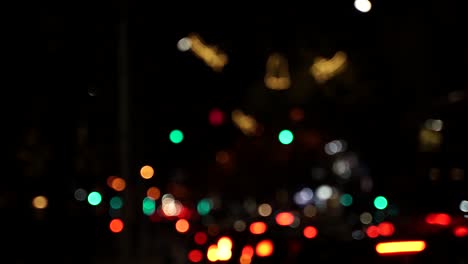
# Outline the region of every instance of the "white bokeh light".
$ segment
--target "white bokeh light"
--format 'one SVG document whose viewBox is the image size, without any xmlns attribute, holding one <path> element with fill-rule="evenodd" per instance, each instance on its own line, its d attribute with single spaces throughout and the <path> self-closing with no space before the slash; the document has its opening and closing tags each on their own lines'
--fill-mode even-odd
<svg viewBox="0 0 468 264">
<path fill-rule="evenodd" d="M 186 37 L 185 37 L 181 39 L 177 42 L 177 47 L 179 50 L 184 52 L 189 50 L 190 48 L 191 50 L 192 43 L 190 39 Z"/>
<path fill-rule="evenodd" d="M 354 7 L 359 11 L 365 13 L 369 12 L 371 10 L 372 6 L 371 2 L 367 0 L 355 0 L 354 3 Z"/>
<path fill-rule="evenodd" d="M 460 202 L 459 209 L 463 212 L 468 212 L 468 200 L 464 200 Z"/>
<path fill-rule="evenodd" d="M 318 187 L 316 191 L 317 198 L 321 200 L 326 200 L 330 199 L 333 193 L 333 191 L 331 187 L 327 185 L 322 185 Z"/>
</svg>

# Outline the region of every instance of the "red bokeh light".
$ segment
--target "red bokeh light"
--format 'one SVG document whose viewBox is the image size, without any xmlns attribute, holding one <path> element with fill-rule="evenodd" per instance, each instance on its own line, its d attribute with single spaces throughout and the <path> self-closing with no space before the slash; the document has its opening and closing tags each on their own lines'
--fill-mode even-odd
<svg viewBox="0 0 468 264">
<path fill-rule="evenodd" d="M 216 108 L 215 108 L 211 110 L 209 114 L 209 123 L 213 126 L 219 126 L 223 124 L 224 120 L 225 119 L 224 114 L 220 109 Z"/>
</svg>

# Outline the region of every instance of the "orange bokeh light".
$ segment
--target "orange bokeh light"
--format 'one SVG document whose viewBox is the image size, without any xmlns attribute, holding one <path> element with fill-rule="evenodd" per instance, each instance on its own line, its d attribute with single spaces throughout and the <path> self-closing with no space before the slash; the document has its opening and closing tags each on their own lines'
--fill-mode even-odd
<svg viewBox="0 0 468 264">
<path fill-rule="evenodd" d="M 312 226 L 308 226 L 304 228 L 303 233 L 304 236 L 309 239 L 315 238 L 317 236 L 317 232 L 318 233 L 316 228 Z"/>
<path fill-rule="evenodd" d="M 293 214 L 289 212 L 281 212 L 276 215 L 276 221 L 278 225 L 285 226 L 291 225 L 294 222 L 295 218 Z"/>
<path fill-rule="evenodd" d="M 160 195 L 161 193 L 159 188 L 153 186 L 153 187 L 148 188 L 147 192 L 147 196 L 153 199 L 154 200 L 156 200 L 160 198 Z"/>
<path fill-rule="evenodd" d="M 114 177 L 111 183 L 111 188 L 112 188 L 116 191 L 123 191 L 126 187 L 126 181 L 122 178 L 118 177 Z"/>
<path fill-rule="evenodd" d="M 122 220 L 117 218 L 112 220 L 111 221 L 109 225 L 109 229 L 114 233 L 119 233 L 123 230 L 124 226 L 124 224 Z"/>
<path fill-rule="evenodd" d="M 149 179 L 153 177 L 154 175 L 154 171 L 153 167 L 149 166 L 150 165 L 145 165 L 140 169 L 140 173 L 141 177 L 145 179 Z"/>
<path fill-rule="evenodd" d="M 249 227 L 251 233 L 257 235 L 265 233 L 267 229 L 267 225 L 263 222 L 253 222 L 252 224 L 251 222 L 250 229 Z"/>
<path fill-rule="evenodd" d="M 252 246 L 248 245 L 246 245 L 242 250 L 241 256 L 246 256 L 252 258 L 254 254 L 254 250 Z"/>
<path fill-rule="evenodd" d="M 185 219 L 179 219 L 175 224 L 175 226 L 176 230 L 180 233 L 185 233 L 189 230 L 190 226 L 190 223 Z"/>
</svg>

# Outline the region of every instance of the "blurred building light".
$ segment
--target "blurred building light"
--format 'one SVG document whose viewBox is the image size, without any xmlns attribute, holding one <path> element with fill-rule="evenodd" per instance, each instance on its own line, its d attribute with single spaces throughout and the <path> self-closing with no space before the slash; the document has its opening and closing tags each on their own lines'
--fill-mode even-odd
<svg viewBox="0 0 468 264">
<path fill-rule="evenodd" d="M 450 176 L 453 181 L 462 181 L 464 178 L 464 170 L 460 168 L 452 168 L 450 172 Z"/>
<path fill-rule="evenodd" d="M 425 128 L 434 131 L 439 132 L 441 131 L 443 127 L 443 123 L 442 120 L 438 119 L 427 119 L 424 124 Z"/>
<path fill-rule="evenodd" d="M 321 57 L 315 58 L 314 62 L 310 68 L 310 72 L 317 82 L 322 83 L 327 81 L 345 70 L 347 66 L 347 54 L 339 50 L 332 58 L 328 59 Z"/>
<path fill-rule="evenodd" d="M 393 254 L 402 254 L 415 253 L 423 251 L 426 247 L 426 245 L 425 241 L 396 241 L 394 242 L 382 242 L 377 244 L 375 248 L 377 253 L 381 255 Z"/>
<path fill-rule="evenodd" d="M 191 43 L 191 50 L 195 55 L 201 59 L 210 67 L 215 71 L 218 72 L 222 71 L 224 67 L 228 61 L 228 56 L 217 48 L 216 46 L 206 45 L 199 35 L 195 34 L 190 34 L 188 37 Z"/>
<path fill-rule="evenodd" d="M 419 145 L 420 151 L 425 152 L 430 152 L 437 151 L 439 148 L 442 142 L 442 134 L 439 132 L 432 130 L 433 129 L 422 128 L 419 133 Z"/>
<path fill-rule="evenodd" d="M 266 67 L 266 71 L 264 79 L 265 84 L 269 89 L 276 90 L 284 90 L 289 88 L 291 84 L 289 69 L 288 62 L 286 58 L 282 55 L 278 53 L 273 53 L 275 54 L 271 54 L 267 60 Z"/>
</svg>

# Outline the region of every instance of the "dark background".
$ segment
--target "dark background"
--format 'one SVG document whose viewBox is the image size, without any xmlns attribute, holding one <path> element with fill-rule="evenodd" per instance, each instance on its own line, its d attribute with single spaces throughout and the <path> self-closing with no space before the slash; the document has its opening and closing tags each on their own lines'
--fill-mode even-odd
<svg viewBox="0 0 468 264">
<path fill-rule="evenodd" d="M 119 87 L 122 51 L 118 49 L 122 21 L 128 21 L 127 41 L 130 132 L 129 172 L 136 175 L 142 164 L 155 164 L 157 183 L 163 185 L 173 180 L 178 169 L 184 172 L 183 182 L 192 189 L 196 198 L 212 192 L 222 193 L 233 200 L 252 195 L 264 200 L 272 198 L 277 187 L 295 188 L 308 179 L 311 166 L 325 166 L 328 161 L 321 148 L 305 153 L 298 144 L 286 150 L 277 142 L 276 135 L 283 128 L 316 131 L 324 142 L 343 137 L 367 166 L 374 181 L 374 192 L 390 196 L 401 208 L 402 216 L 412 220 L 430 211 L 458 212 L 458 201 L 467 197 L 468 181 L 454 182 L 449 177 L 452 168 L 466 169 L 466 102 L 468 53 L 466 9 L 456 1 L 409 3 L 405 1 L 374 1 L 371 12 L 363 14 L 354 9 L 352 1 L 314 1 L 306 4 L 252 5 L 228 3 L 209 6 L 180 4 L 97 2 L 82 1 L 71 3 L 53 2 L 35 11 L 36 18 L 28 24 L 25 67 L 28 84 L 11 91 L 14 106 L 9 112 L 8 163 L 14 168 L 4 175 L 0 192 L 5 222 L 14 228 L 4 228 L 14 248 L 30 250 L 46 258 L 65 259 L 49 251 L 78 255 L 90 262 L 113 251 L 113 246 L 99 246 L 103 244 L 113 245 L 115 239 L 101 228 L 108 223 L 87 206 L 76 205 L 72 193 L 77 187 L 92 188 L 105 182 L 107 176 L 121 174 L 119 120 L 120 114 Z M 176 42 L 192 32 L 197 32 L 209 43 L 215 44 L 228 54 L 229 62 L 221 73 L 214 72 L 194 55 L 177 51 Z M 244 136 L 230 123 L 214 129 L 207 121 L 208 110 L 217 107 L 228 113 L 238 107 L 255 116 L 264 126 L 264 135 L 253 140 Z M 331 57 L 339 49 L 348 54 L 351 65 L 345 76 L 322 87 L 304 73 L 315 56 Z M 293 81 L 292 89 L 279 95 L 263 87 L 265 62 L 271 52 L 282 52 L 288 59 Z M 443 145 L 438 152 L 424 153 L 418 150 L 418 130 L 428 117 L 444 120 Z M 215 153 L 224 148 L 236 153 L 236 169 L 224 170 L 215 167 Z M 45 193 L 49 199 L 49 210 L 39 219 L 30 206 L 31 197 Z M 305 120 L 300 124 L 291 124 L 287 113 L 292 106 L 304 108 Z M 173 145 L 167 139 L 168 132 L 176 127 L 184 131 L 186 137 L 182 145 Z M 435 184 L 429 177 L 430 168 L 439 168 L 443 179 Z M 271 153 L 288 151 L 292 158 L 283 163 Z M 452 103 L 449 99 L 454 92 L 463 95 L 461 100 Z M 129 188 L 139 188 L 138 180 L 129 178 Z M 51 239 L 52 248 L 43 244 L 45 238 Z M 29 160 L 22 159 L 22 153 L 28 153 Z M 336 92 L 331 95 L 326 93 L 325 88 Z M 43 245 L 34 249 L 35 242 Z M 77 166 L 78 159 L 85 165 Z"/>
</svg>

